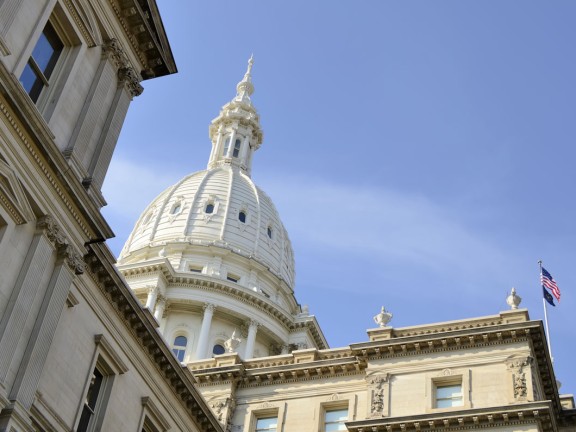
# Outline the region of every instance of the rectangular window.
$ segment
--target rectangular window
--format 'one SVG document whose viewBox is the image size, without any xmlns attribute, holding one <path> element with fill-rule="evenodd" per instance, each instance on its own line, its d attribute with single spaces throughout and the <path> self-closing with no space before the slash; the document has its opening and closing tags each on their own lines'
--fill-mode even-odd
<svg viewBox="0 0 576 432">
<path fill-rule="evenodd" d="M 192 265 L 189 267 L 189 271 L 192 272 L 197 273 L 201 273 L 203 272 L 203 268 L 202 266 Z"/>
<path fill-rule="evenodd" d="M 95 417 L 96 411 L 101 393 L 104 376 L 97 366 L 93 372 L 87 393 L 78 427 L 77 432 L 84 432 L 88 431 Z"/>
<path fill-rule="evenodd" d="M 20 77 L 20 80 L 24 88 L 28 93 L 33 101 L 37 102 L 41 92 L 44 88 L 49 86 L 49 81 L 59 58 L 64 48 L 64 44 L 56 32 L 53 26 L 48 22 L 39 38 L 27 63 Z"/>
<path fill-rule="evenodd" d="M 435 392 L 435 408 L 441 408 L 458 407 L 464 405 L 463 401 L 462 384 L 460 383 L 452 383 L 450 384 L 446 384 L 436 385 Z"/>
<path fill-rule="evenodd" d="M 324 424 L 324 432 L 343 431 L 347 430 L 345 423 L 348 419 L 348 408 L 343 408 L 341 409 L 331 409 L 325 411 Z"/>
<path fill-rule="evenodd" d="M 263 418 L 258 418 L 256 421 L 256 427 L 255 432 L 276 432 L 277 430 L 277 425 L 278 421 L 277 417 L 267 417 Z"/>
<path fill-rule="evenodd" d="M 227 280 L 232 282 L 237 283 L 239 281 L 240 277 L 229 273 L 227 276 Z"/>
</svg>

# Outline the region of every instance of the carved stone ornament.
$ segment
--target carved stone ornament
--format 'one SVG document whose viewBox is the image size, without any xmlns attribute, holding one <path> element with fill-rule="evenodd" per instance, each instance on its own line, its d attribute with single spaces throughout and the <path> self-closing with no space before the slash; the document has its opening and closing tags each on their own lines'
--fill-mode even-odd
<svg viewBox="0 0 576 432">
<path fill-rule="evenodd" d="M 236 331 L 235 329 L 231 337 L 224 342 L 224 348 L 225 346 L 227 352 L 230 353 L 236 352 L 237 349 L 241 342 L 241 339 L 236 336 Z"/>
<path fill-rule="evenodd" d="M 37 229 L 43 231 L 49 241 L 53 243 L 57 251 L 58 258 L 64 260 L 69 267 L 78 275 L 84 273 L 85 265 L 82 255 L 77 252 L 74 247 L 70 245 L 65 233 L 61 229 L 54 218 L 50 215 L 46 215 L 37 220 Z"/>
<path fill-rule="evenodd" d="M 520 358 L 515 358 L 507 360 L 507 365 L 508 369 L 512 372 L 512 382 L 514 398 L 520 401 L 526 401 L 528 393 L 528 389 L 526 379 L 526 374 L 524 368 L 529 366 L 532 362 L 532 357 L 522 357 Z"/>
<path fill-rule="evenodd" d="M 385 386 L 389 380 L 389 374 L 381 374 L 367 377 L 368 389 L 370 404 L 369 417 L 379 417 L 383 416 L 384 406 L 385 390 Z"/>
<path fill-rule="evenodd" d="M 527 387 L 526 382 L 525 373 L 519 373 L 513 375 L 514 389 L 514 397 L 517 399 L 522 400 L 526 399 L 527 393 Z"/>
<path fill-rule="evenodd" d="M 134 70 L 130 67 L 119 68 L 118 73 L 119 85 L 124 85 L 133 98 L 134 97 L 138 96 L 142 93 L 144 89 L 140 84 L 140 79 Z"/>
<path fill-rule="evenodd" d="M 386 311 L 384 306 L 381 307 L 381 312 L 375 316 L 373 318 L 375 323 L 380 327 L 386 327 L 388 323 L 392 320 L 393 314 L 387 311 Z"/>
<path fill-rule="evenodd" d="M 113 38 L 105 42 L 102 46 L 102 57 L 111 60 L 117 69 L 128 66 L 128 59 L 123 49 L 117 39 Z"/>
<path fill-rule="evenodd" d="M 506 301 L 512 310 L 516 310 L 520 304 L 522 300 L 521 297 L 516 294 L 516 292 L 515 288 L 512 288 L 511 291 L 510 295 L 507 297 Z"/>
</svg>

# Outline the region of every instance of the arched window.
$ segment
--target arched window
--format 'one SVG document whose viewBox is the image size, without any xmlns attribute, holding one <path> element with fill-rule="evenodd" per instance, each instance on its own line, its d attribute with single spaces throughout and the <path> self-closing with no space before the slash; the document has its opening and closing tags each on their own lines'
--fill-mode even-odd
<svg viewBox="0 0 576 432">
<path fill-rule="evenodd" d="M 245 211 L 240 211 L 238 217 L 239 221 L 243 223 L 246 223 L 246 218 L 247 216 Z"/>
<path fill-rule="evenodd" d="M 180 336 L 175 337 L 173 345 L 172 350 L 176 357 L 181 363 L 182 361 L 183 363 L 186 350 L 187 342 L 187 338 L 184 336 L 180 335 Z"/>
<path fill-rule="evenodd" d="M 216 355 L 220 355 L 225 353 L 226 352 L 225 348 L 222 344 L 218 343 L 214 345 L 213 350 L 213 354 Z"/>
<path fill-rule="evenodd" d="M 241 145 L 241 140 L 236 138 L 233 151 L 233 155 L 232 156 L 236 158 L 239 156 L 240 149 Z"/>
<path fill-rule="evenodd" d="M 208 204 L 207 202 L 205 209 L 205 213 L 210 214 L 212 214 L 214 211 L 214 203 L 210 202 Z"/>
<path fill-rule="evenodd" d="M 229 150 L 231 139 L 230 137 L 227 137 L 224 144 L 223 155 L 225 157 L 226 157 Z"/>
</svg>

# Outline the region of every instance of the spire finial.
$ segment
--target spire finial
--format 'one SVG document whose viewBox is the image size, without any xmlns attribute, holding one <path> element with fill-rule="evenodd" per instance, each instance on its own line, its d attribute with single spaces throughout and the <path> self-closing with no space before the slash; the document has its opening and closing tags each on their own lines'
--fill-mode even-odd
<svg viewBox="0 0 576 432">
<path fill-rule="evenodd" d="M 254 88 L 251 82 L 251 73 L 254 61 L 253 53 L 248 61 L 248 65 L 247 70 L 242 80 L 238 83 L 237 88 L 237 93 L 236 100 L 242 101 L 250 103 L 250 95 L 252 95 Z"/>
<path fill-rule="evenodd" d="M 251 75 L 251 71 L 254 63 L 254 56 L 252 53 L 251 56 L 248 61 L 248 66 L 247 71 L 245 75 Z"/>
</svg>

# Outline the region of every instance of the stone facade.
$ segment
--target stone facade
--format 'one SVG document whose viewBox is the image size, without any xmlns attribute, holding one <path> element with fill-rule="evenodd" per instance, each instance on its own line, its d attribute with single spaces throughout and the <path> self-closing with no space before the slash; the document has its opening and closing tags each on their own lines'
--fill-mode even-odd
<svg viewBox="0 0 576 432">
<path fill-rule="evenodd" d="M 192 375 L 179 364 L 158 334 L 156 320 L 140 306 L 114 266 L 115 259 L 103 242 L 113 234 L 99 210 L 105 204 L 100 189 L 130 102 L 142 93 L 141 81 L 177 72 L 154 1 L 113 0 L 97 2 L 81 0 L 0 0 L 0 431 L 219 431 L 223 430 L 193 384 Z"/>
</svg>

